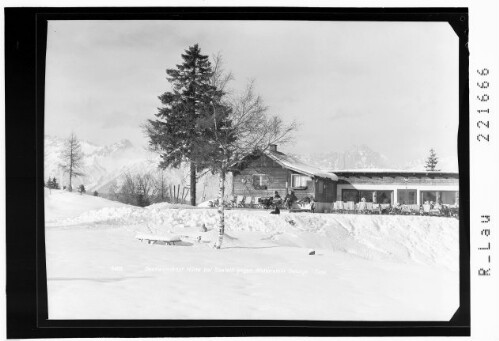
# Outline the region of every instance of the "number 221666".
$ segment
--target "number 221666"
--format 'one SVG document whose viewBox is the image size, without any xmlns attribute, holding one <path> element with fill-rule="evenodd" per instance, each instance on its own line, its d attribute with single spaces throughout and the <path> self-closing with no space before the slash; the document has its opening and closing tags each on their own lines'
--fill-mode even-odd
<svg viewBox="0 0 499 341">
<path fill-rule="evenodd" d="M 477 127 L 480 129 L 488 129 L 481 133 L 477 134 L 477 140 L 480 142 L 489 142 L 490 137 L 489 133 L 484 133 L 489 130 L 490 122 L 491 121 L 483 119 L 477 121 Z M 477 82 L 477 86 L 481 89 L 485 89 L 489 88 L 490 84 L 486 78 L 489 74 L 489 69 L 485 68 L 476 71 L 480 76 L 484 77 L 485 80 Z M 488 94 L 484 93 L 484 94 L 477 95 L 477 100 L 483 103 L 488 102 L 490 98 Z M 478 114 L 490 114 L 490 107 L 485 109 L 477 109 Z"/>
</svg>

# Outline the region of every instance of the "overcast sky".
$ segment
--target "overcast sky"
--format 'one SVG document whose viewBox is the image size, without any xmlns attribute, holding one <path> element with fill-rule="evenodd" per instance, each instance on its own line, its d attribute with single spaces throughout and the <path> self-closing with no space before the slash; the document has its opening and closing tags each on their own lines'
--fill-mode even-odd
<svg viewBox="0 0 499 341">
<path fill-rule="evenodd" d="M 242 88 L 250 78 L 256 80 L 256 89 L 269 107 L 270 113 L 280 115 L 286 120 L 300 122 L 295 144 L 280 149 L 300 153 L 311 153 L 346 150 L 353 145 L 365 144 L 397 163 L 425 157 L 432 146 L 440 157 L 457 157 L 458 103 L 458 39 L 448 23 L 385 22 L 225 21 L 51 21 L 48 28 L 45 124 L 46 134 L 64 137 L 73 131 L 82 139 L 98 144 L 108 144 L 126 138 L 139 147 L 148 143 L 139 126 L 149 118 L 153 118 L 160 103 L 157 97 L 170 89 L 165 70 L 181 62 L 180 54 L 189 46 L 198 43 L 204 55 L 222 53 L 226 66 L 235 75 L 234 88 Z"/>
</svg>

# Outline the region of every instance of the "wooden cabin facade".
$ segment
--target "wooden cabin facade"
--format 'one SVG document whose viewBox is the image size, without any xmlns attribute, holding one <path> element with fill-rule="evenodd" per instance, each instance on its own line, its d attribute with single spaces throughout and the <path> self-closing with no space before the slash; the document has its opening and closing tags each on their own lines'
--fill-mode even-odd
<svg viewBox="0 0 499 341">
<path fill-rule="evenodd" d="M 276 146 L 272 146 L 269 150 L 259 156 L 246 160 L 244 166 L 238 169 L 233 171 L 232 191 L 233 195 L 237 195 L 249 197 L 273 197 L 276 190 L 283 199 L 292 189 L 299 200 L 308 197 L 313 197 L 316 202 L 335 202 L 337 195 L 336 186 L 337 178 L 334 174 L 320 171 L 320 170 L 307 165 L 295 158 L 285 154 L 278 152 Z"/>
</svg>

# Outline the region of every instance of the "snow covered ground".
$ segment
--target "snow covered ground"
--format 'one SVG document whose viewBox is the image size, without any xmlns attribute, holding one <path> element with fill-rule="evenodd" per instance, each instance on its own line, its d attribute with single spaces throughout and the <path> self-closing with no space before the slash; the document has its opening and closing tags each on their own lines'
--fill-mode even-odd
<svg viewBox="0 0 499 341">
<path fill-rule="evenodd" d="M 139 208 L 90 196 L 53 190 L 45 193 L 46 236 L 49 318 L 54 319 L 288 319 L 311 320 L 449 320 L 459 306 L 458 237 L 458 221 L 451 218 L 409 216 L 380 216 L 292 213 L 283 212 L 280 216 L 269 215 L 268 211 L 239 209 L 226 211 L 226 237 L 221 250 L 211 248 L 216 234 L 217 211 L 213 209 L 164 204 L 156 204 L 146 208 Z M 201 243 L 189 239 L 175 246 L 142 243 L 134 238 L 136 233 L 164 234 L 197 231 L 203 223 L 209 230 Z M 308 255 L 310 249 L 315 249 L 316 255 Z"/>
</svg>

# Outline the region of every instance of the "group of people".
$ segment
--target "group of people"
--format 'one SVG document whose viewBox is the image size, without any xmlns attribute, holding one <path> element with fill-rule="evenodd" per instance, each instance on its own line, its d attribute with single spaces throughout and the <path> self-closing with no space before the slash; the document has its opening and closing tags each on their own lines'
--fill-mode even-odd
<svg viewBox="0 0 499 341">
<path fill-rule="evenodd" d="M 284 199 L 279 195 L 278 191 L 275 191 L 274 196 L 268 199 L 269 207 L 272 206 L 274 207 L 274 210 L 269 213 L 274 214 L 280 214 L 280 209 L 279 207 L 283 206 L 290 210 L 292 209 L 294 203 L 299 202 L 298 198 L 297 198 L 293 190 L 287 193 Z M 300 202 L 309 203 L 311 204 L 311 210 L 313 214 L 315 207 L 315 202 L 313 197 L 306 197 Z"/>
</svg>

